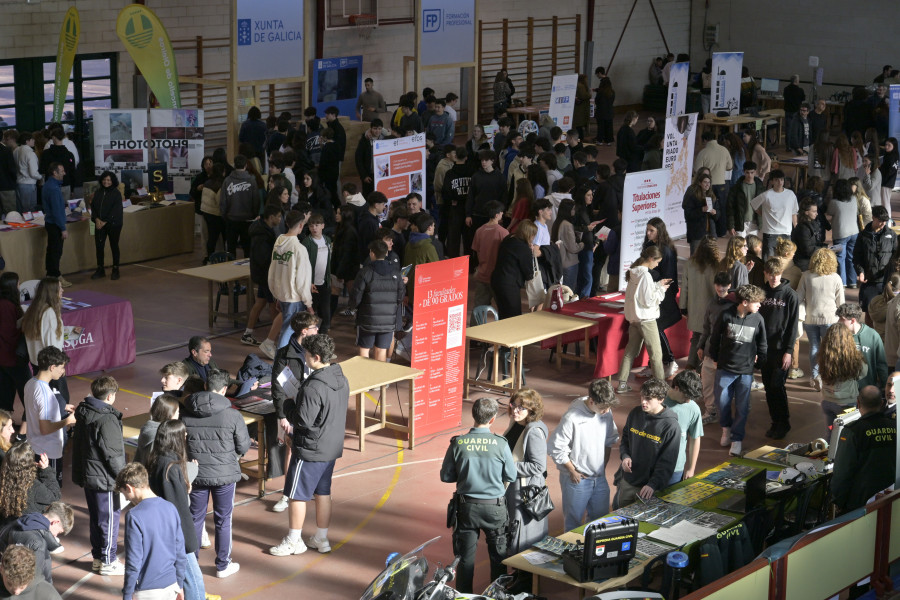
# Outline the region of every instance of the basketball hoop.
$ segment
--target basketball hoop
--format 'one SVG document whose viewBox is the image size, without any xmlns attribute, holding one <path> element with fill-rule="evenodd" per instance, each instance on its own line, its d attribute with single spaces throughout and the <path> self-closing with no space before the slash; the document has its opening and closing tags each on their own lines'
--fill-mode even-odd
<svg viewBox="0 0 900 600">
<path fill-rule="evenodd" d="M 377 26 L 378 23 L 376 14 L 353 14 L 348 17 L 349 22 L 351 25 L 356 27 L 360 39 L 369 39 L 373 31 Z"/>
</svg>

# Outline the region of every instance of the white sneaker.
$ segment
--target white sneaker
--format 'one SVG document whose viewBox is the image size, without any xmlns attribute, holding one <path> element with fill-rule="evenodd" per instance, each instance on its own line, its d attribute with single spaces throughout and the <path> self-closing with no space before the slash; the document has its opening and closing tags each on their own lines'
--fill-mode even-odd
<svg viewBox="0 0 900 600">
<path fill-rule="evenodd" d="M 679 369 L 677 362 L 673 361 L 668 366 L 665 370 L 665 375 L 666 379 L 674 377 L 678 373 Z"/>
<path fill-rule="evenodd" d="M 740 456 L 742 449 L 742 441 L 736 441 L 731 443 L 730 454 L 733 456 Z"/>
<path fill-rule="evenodd" d="M 317 549 L 319 553 L 328 553 L 332 550 L 329 542 L 327 539 L 321 540 L 314 535 L 309 539 L 308 546 Z"/>
<path fill-rule="evenodd" d="M 765 387 L 763 383 L 762 383 L 755 380 L 751 382 L 751 391 L 753 392 L 760 391 L 764 391 Z"/>
<path fill-rule="evenodd" d="M 731 432 L 729 427 L 722 427 L 722 433 L 720 441 L 720 445 L 723 447 L 727 447 L 731 442 Z"/>
<path fill-rule="evenodd" d="M 283 495 L 279 501 L 273 506 L 273 512 L 283 512 L 288 508 L 289 504 L 289 499 L 287 495 Z"/>
<path fill-rule="evenodd" d="M 52 555 L 60 554 L 64 552 L 64 546 L 60 545 L 55 548 L 54 549 L 49 551 Z"/>
<path fill-rule="evenodd" d="M 222 570 L 218 570 L 216 574 L 217 578 L 225 578 L 230 576 L 236 573 L 240 570 L 240 564 L 236 562 L 230 562 L 226 568 Z"/>
<path fill-rule="evenodd" d="M 125 572 L 125 566 L 123 562 L 117 561 L 110 563 L 102 564 L 99 569 L 99 574 L 103 576 L 124 576 Z"/>
<path fill-rule="evenodd" d="M 295 541 L 290 540 L 288 536 L 285 536 L 279 545 L 271 547 L 270 546 L 269 553 L 275 556 L 286 556 L 303 553 L 308 549 L 302 539 Z"/>
<path fill-rule="evenodd" d="M 92 571 L 95 572 L 99 572 L 101 567 L 103 564 L 101 559 L 93 559 L 92 564 Z"/>
<path fill-rule="evenodd" d="M 201 538 L 200 547 L 205 549 L 206 548 L 210 548 L 212 544 L 211 543 L 209 536 L 205 527 L 201 531 Z"/>
<path fill-rule="evenodd" d="M 264 355 L 270 359 L 274 360 L 275 354 L 277 349 L 274 342 L 268 339 L 267 339 L 259 345 L 259 349 Z"/>
</svg>

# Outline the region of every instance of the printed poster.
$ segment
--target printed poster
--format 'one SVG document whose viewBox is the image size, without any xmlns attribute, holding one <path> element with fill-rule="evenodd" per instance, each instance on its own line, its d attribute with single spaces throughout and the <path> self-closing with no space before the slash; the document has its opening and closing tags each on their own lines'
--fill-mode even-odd
<svg viewBox="0 0 900 600">
<path fill-rule="evenodd" d="M 664 169 L 627 173 L 624 185 L 620 259 L 620 276 L 619 281 L 620 291 L 625 290 L 626 285 L 625 274 L 633 262 L 639 258 L 641 252 L 646 230 L 646 224 L 651 218 L 658 217 L 665 219 L 665 195 L 670 171 Z"/>
<path fill-rule="evenodd" d="M 681 62 L 679 63 L 673 63 L 670 69 L 666 110 L 666 117 L 670 117 L 684 114 L 688 89 L 689 62 Z"/>
<path fill-rule="evenodd" d="M 146 139 L 148 114 L 146 109 L 94 109 L 93 130 L 95 175 L 100 175 L 103 171 L 108 170 L 118 173 L 125 169 L 144 169 L 147 162 Z"/>
<path fill-rule="evenodd" d="M 719 111 L 728 111 L 731 116 L 739 115 L 740 105 L 740 92 L 743 52 L 723 52 L 713 53 L 712 64 L 711 97 L 711 110 L 714 114 Z"/>
<path fill-rule="evenodd" d="M 313 104 L 322 116 L 328 107 L 333 106 L 338 107 L 340 115 L 345 115 L 356 121 L 356 102 L 363 88 L 363 79 L 362 75 L 363 57 L 359 55 L 354 56 L 313 60 L 312 92 Z"/>
<path fill-rule="evenodd" d="M 663 168 L 670 173 L 665 196 L 665 221 L 671 238 L 686 236 L 686 225 L 682 204 L 685 192 L 692 183 L 691 175 L 693 165 L 698 113 L 693 113 L 688 115 L 674 116 L 666 119 L 665 134 L 663 149 Z"/>
<path fill-rule="evenodd" d="M 448 65 L 462 63 L 470 63 L 475 61 L 475 0 L 421 0 L 421 28 L 419 58 L 422 66 Z"/>
<path fill-rule="evenodd" d="M 300 77 L 306 73 L 304 50 L 304 0 L 237 0 L 237 81 L 245 81 Z"/>
<path fill-rule="evenodd" d="M 893 137 L 900 140 L 900 85 L 895 84 L 889 86 L 889 124 L 888 137 Z"/>
<path fill-rule="evenodd" d="M 549 115 L 553 119 L 557 126 L 562 127 L 564 134 L 567 130 L 572 128 L 573 117 L 578 74 L 570 74 L 568 75 L 554 75 L 552 84 L 551 93 Z"/>
<path fill-rule="evenodd" d="M 457 427 L 461 424 L 462 399 L 465 373 L 465 337 L 468 278 L 468 256 L 415 266 L 415 270 L 411 368 L 424 370 L 424 375 L 414 380 L 415 406 L 415 430 L 417 437 Z"/>
<path fill-rule="evenodd" d="M 374 177 L 375 189 L 385 194 L 389 203 L 394 200 L 404 198 L 410 193 L 415 192 L 420 194 L 423 200 L 423 210 L 425 206 L 425 133 L 420 133 L 415 135 L 396 139 L 376 140 L 373 145 Z"/>
</svg>

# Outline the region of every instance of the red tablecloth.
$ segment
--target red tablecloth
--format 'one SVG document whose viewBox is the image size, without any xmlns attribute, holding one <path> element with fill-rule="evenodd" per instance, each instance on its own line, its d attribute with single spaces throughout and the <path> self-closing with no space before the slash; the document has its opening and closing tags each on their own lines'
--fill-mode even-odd
<svg viewBox="0 0 900 600">
<path fill-rule="evenodd" d="M 67 367 L 67 374 L 74 375 L 104 370 L 133 363 L 136 355 L 136 342 L 132 306 L 128 300 L 96 292 L 80 290 L 78 291 L 64 292 L 63 298 L 74 302 L 83 303 L 90 306 L 71 309 L 63 309 L 62 316 L 65 329 L 64 350 L 71 359 Z"/>
<path fill-rule="evenodd" d="M 559 313 L 595 321 L 595 325 L 590 330 L 591 336 L 597 339 L 597 359 L 594 372 L 594 378 L 607 377 L 617 373 L 627 344 L 628 324 L 624 316 L 624 303 L 615 301 L 616 298 L 624 298 L 624 294 L 619 293 L 607 299 L 608 294 L 581 300 L 564 305 Z M 689 353 L 691 333 L 687 330 L 687 319 L 683 319 L 666 331 L 675 358 L 686 357 Z M 564 344 L 572 344 L 584 340 L 584 333 L 580 331 L 562 336 Z M 644 366 L 648 364 L 648 356 L 645 346 L 635 361 L 635 366 Z M 541 349 L 556 348 L 556 338 L 541 341 Z M 576 313 L 602 313 L 604 317 L 590 318 Z"/>
</svg>

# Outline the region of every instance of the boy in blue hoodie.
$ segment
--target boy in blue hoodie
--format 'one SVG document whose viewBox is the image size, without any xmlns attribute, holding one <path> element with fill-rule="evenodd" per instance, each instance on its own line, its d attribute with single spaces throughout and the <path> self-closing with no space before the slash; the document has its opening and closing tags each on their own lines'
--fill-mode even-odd
<svg viewBox="0 0 900 600">
<path fill-rule="evenodd" d="M 84 488 L 89 515 L 90 538 L 93 558 L 92 571 L 111 576 L 124 575 L 126 567 L 116 559 L 120 516 L 119 495 L 114 493 L 116 477 L 126 463 L 124 449 L 122 427 L 122 413 L 113 407 L 118 389 L 117 383 L 112 376 L 102 376 L 91 383 L 91 395 L 78 405 L 75 411 L 76 422 L 73 435 L 73 454 L 72 477 L 74 483 Z"/>
<path fill-rule="evenodd" d="M 62 546 L 58 543 L 58 537 L 71 531 L 74 524 L 74 511 L 70 505 L 59 501 L 51 503 L 42 514 L 36 513 L 28 513 L 19 518 L 14 524 L 5 531 L 3 537 L 0 541 L 0 555 L 8 546 L 19 545 L 27 547 L 34 552 L 37 565 L 36 572 L 48 582 L 52 584 L 51 550 L 55 551 Z"/>
</svg>

